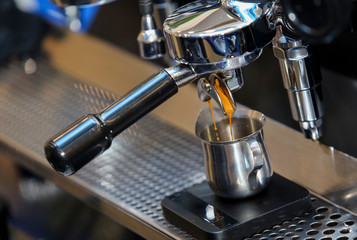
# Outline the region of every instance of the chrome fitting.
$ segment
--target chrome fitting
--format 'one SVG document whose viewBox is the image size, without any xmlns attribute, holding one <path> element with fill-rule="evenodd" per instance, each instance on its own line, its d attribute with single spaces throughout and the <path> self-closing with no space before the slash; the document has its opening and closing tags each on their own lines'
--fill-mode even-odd
<svg viewBox="0 0 357 240">
<path fill-rule="evenodd" d="M 277 26 L 277 34 L 273 41 L 273 49 L 275 57 L 278 58 L 282 75 L 283 82 L 288 94 L 293 119 L 299 122 L 302 131 L 306 137 L 315 140 L 319 139 L 322 135 L 321 127 L 323 123 L 321 119 L 324 113 L 322 101 L 321 76 L 319 67 L 315 65 L 308 45 L 298 39 L 294 39 L 283 35 L 281 26 Z"/>
<path fill-rule="evenodd" d="M 139 43 L 139 48 L 140 56 L 145 59 L 156 59 L 162 57 L 165 53 L 165 40 L 161 31 L 157 29 L 154 18 L 151 14 L 146 14 L 142 16 L 141 29 L 141 31 L 138 36 L 137 39 L 138 45 Z"/>
</svg>

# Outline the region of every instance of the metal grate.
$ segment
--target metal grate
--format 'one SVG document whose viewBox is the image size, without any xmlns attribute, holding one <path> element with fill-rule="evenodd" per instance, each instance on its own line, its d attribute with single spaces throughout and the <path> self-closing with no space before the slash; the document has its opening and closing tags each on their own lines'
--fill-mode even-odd
<svg viewBox="0 0 357 240">
<path fill-rule="evenodd" d="M 125 131 L 114 141 L 110 150 L 90 163 L 76 174 L 67 179 L 121 211 L 125 211 L 130 217 L 135 217 L 168 236 L 177 239 L 186 239 L 191 237 L 166 221 L 163 216 L 160 204 L 161 199 L 168 195 L 201 182 L 205 179 L 202 153 L 200 143 L 195 137 L 164 122 L 159 119 L 149 115 L 141 120 Z M 0 135 L 17 143 L 24 149 L 40 156 L 41 164 L 48 165 L 44 158 L 43 145 L 47 139 L 84 114 L 96 112 L 113 101 L 117 97 L 110 92 L 74 79 L 42 63 L 38 67 L 38 71 L 32 75 L 26 75 L 21 67 L 15 66 L 0 71 Z M 355 217 L 346 212 L 319 200 L 314 201 L 316 212 L 255 235 L 252 239 L 349 239 L 356 235 Z"/>
<path fill-rule="evenodd" d="M 267 239 L 281 240 L 285 239 L 298 240 L 357 240 L 357 217 L 347 212 L 316 197 L 312 197 L 313 211 L 304 214 L 304 216 L 294 218 L 290 221 L 286 221 L 279 225 L 277 225 L 270 229 L 265 230 L 261 233 L 256 234 L 250 238 L 246 238 L 245 240 L 269 240 Z"/>
</svg>

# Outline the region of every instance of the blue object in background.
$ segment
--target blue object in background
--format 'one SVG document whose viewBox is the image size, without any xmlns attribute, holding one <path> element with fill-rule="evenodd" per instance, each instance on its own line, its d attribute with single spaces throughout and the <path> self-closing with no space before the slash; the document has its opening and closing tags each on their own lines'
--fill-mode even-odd
<svg viewBox="0 0 357 240">
<path fill-rule="evenodd" d="M 29 13 L 39 15 L 47 21 L 58 26 L 63 27 L 69 27 L 70 21 L 69 17 L 65 15 L 65 10 L 57 6 L 49 0 L 14 0 L 19 10 Z M 88 6 L 84 7 L 78 8 L 79 13 L 78 16 L 78 20 L 80 21 L 80 25 L 76 28 L 72 29 L 70 26 L 70 29 L 79 32 L 86 32 L 89 28 L 99 9 L 99 6 Z"/>
</svg>

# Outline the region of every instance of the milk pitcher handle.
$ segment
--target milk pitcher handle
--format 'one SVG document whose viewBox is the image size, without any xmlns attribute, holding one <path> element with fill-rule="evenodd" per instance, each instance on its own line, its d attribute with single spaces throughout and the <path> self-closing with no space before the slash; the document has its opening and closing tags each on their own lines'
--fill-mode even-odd
<svg viewBox="0 0 357 240">
<path fill-rule="evenodd" d="M 264 161 L 263 156 L 262 147 L 257 139 L 255 139 L 259 136 L 252 136 L 252 137 L 247 139 L 246 141 L 249 146 L 250 151 L 251 150 L 253 157 L 254 163 L 252 171 L 253 173 L 253 171 L 261 169 L 264 165 Z"/>
</svg>

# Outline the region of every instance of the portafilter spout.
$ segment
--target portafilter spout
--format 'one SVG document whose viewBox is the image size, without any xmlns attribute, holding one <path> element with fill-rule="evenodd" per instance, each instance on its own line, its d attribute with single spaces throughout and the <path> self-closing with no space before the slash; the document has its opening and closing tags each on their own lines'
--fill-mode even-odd
<svg viewBox="0 0 357 240">
<path fill-rule="evenodd" d="M 232 93 L 238 90 L 242 87 L 243 83 L 243 78 L 242 73 L 240 69 L 230 71 L 214 73 L 207 78 L 202 78 L 198 81 L 197 85 L 197 89 L 199 98 L 202 102 L 210 101 L 212 98 L 216 102 L 224 114 L 226 114 L 225 104 L 229 103 L 228 105 L 232 107 L 235 112 L 236 108 L 235 103 Z M 222 97 L 226 98 L 224 104 Z M 218 90 L 220 89 L 221 93 Z"/>
</svg>

